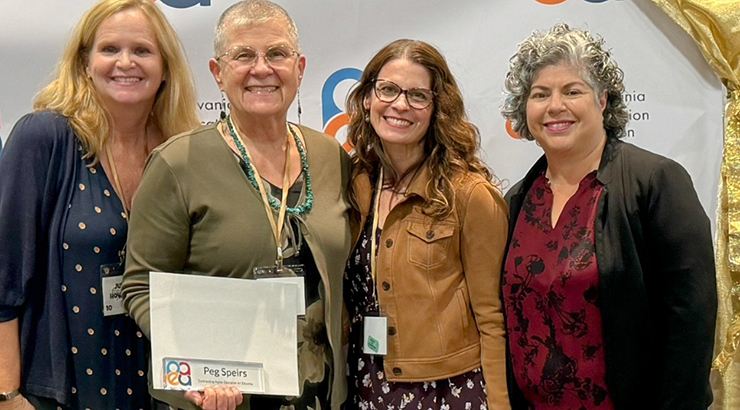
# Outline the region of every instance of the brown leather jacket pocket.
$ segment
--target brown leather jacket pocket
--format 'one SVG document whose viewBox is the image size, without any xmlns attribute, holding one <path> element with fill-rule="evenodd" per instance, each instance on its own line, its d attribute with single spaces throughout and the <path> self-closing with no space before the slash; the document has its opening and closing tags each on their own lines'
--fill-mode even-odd
<svg viewBox="0 0 740 410">
<path fill-rule="evenodd" d="M 432 225 L 419 222 L 409 222 L 407 228 L 409 234 L 408 243 L 408 258 L 409 262 L 417 266 L 427 269 L 438 267 L 445 263 L 451 242 L 451 238 L 455 230 L 455 226 L 451 224 L 436 224 Z"/>
</svg>

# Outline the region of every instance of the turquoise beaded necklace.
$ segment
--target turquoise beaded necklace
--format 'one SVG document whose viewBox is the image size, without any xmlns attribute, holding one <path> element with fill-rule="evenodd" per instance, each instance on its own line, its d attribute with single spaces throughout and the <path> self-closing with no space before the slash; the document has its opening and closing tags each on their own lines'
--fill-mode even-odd
<svg viewBox="0 0 740 410">
<path fill-rule="evenodd" d="M 288 125 L 288 128 L 294 139 L 299 153 L 306 186 L 306 197 L 303 204 L 295 208 L 287 207 L 284 212 L 298 215 L 305 213 L 311 210 L 313 205 L 314 196 L 312 188 L 311 176 L 309 170 L 306 153 L 302 143 L 292 126 Z M 253 169 L 247 153 L 246 149 L 237 136 L 229 114 L 226 119 L 229 132 L 242 157 L 246 164 L 247 173 L 247 177 L 253 187 L 259 192 L 260 188 L 255 178 Z M 273 197 L 268 195 L 268 201 L 271 207 L 276 210 L 280 210 L 280 203 Z M 283 189 L 289 189 L 289 187 L 283 187 Z"/>
</svg>

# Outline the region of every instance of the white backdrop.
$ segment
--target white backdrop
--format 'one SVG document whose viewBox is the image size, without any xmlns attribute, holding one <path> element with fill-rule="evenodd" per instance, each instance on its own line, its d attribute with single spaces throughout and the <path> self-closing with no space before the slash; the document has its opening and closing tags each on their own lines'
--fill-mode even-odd
<svg viewBox="0 0 740 410">
<path fill-rule="evenodd" d="M 381 47 L 398 38 L 421 39 L 437 46 L 445 55 L 462 88 L 471 120 L 481 129 L 486 161 L 507 188 L 520 179 L 542 151 L 533 143 L 516 140 L 507 134 L 506 126 L 498 111 L 502 98 L 503 80 L 516 45 L 536 29 L 543 30 L 560 21 L 601 34 L 625 73 L 626 94 L 632 114 L 627 141 L 675 159 L 688 169 L 710 219 L 714 219 L 722 144 L 723 89 L 690 37 L 648 0 L 276 0 L 292 15 L 298 27 L 307 68 L 301 91 L 304 124 L 317 129 L 338 129 L 337 138 L 344 141 L 343 116 L 344 100 L 360 70 Z M 33 97 L 49 80 L 73 25 L 95 0 L 5 0 L 0 3 L 0 136 L 4 142 L 18 118 L 31 110 Z M 208 69 L 208 60 L 212 55 L 212 30 L 218 17 L 234 0 L 157 0 L 181 36 L 196 79 L 201 119 L 208 122 L 217 119 L 220 95 Z M 297 122 L 295 106 L 288 118 Z"/>
</svg>

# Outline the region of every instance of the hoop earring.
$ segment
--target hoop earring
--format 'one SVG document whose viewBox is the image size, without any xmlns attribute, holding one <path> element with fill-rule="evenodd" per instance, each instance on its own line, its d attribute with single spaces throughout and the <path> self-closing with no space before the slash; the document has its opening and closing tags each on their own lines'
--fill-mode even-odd
<svg viewBox="0 0 740 410">
<path fill-rule="evenodd" d="M 222 121 L 226 119 L 227 116 L 226 111 L 227 105 L 224 93 L 221 90 L 221 94 L 222 104 L 220 114 L 220 118 Z"/>
</svg>

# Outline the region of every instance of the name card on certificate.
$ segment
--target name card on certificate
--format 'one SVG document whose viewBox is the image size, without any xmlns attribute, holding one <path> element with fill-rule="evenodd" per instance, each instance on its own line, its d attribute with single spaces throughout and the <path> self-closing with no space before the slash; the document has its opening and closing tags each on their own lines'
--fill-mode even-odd
<svg viewBox="0 0 740 410">
<path fill-rule="evenodd" d="M 232 384 L 245 393 L 290 396 L 297 396 L 299 392 L 297 360 L 297 342 L 298 286 L 294 283 L 150 272 L 150 306 L 153 385 L 155 389 L 200 390 L 206 385 Z"/>
</svg>

